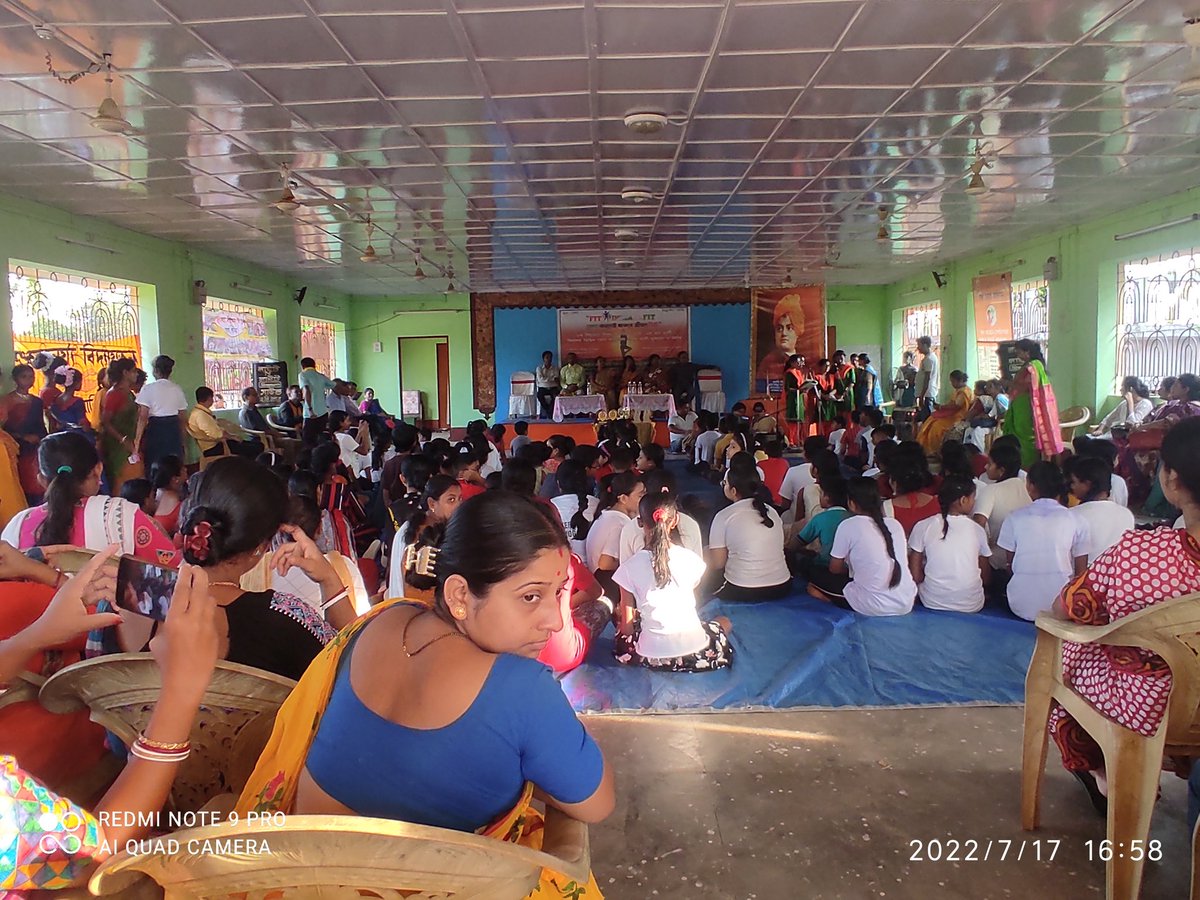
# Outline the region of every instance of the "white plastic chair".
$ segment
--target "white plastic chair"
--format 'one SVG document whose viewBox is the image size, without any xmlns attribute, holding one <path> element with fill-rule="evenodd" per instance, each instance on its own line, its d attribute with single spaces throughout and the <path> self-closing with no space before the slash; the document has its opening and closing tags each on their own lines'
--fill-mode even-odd
<svg viewBox="0 0 1200 900">
<path fill-rule="evenodd" d="M 698 373 L 697 378 L 700 394 L 699 410 L 705 410 L 724 414 L 726 407 L 726 398 L 723 390 L 722 371 L 718 368 L 701 368 Z"/>
<path fill-rule="evenodd" d="M 529 371 L 514 371 L 510 378 L 509 418 L 519 418 L 536 417 L 538 413 L 538 407 L 536 398 L 534 373 Z"/>
</svg>

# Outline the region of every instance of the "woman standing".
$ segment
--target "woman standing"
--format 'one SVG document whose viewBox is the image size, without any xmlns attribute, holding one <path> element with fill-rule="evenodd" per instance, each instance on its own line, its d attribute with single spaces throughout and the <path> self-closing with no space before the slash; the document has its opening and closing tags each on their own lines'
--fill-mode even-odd
<svg viewBox="0 0 1200 900">
<path fill-rule="evenodd" d="M 1162 465 L 1158 478 L 1167 501 L 1183 511 L 1183 527 L 1126 532 L 1115 546 L 1099 556 L 1083 574 L 1072 580 L 1055 603 L 1055 612 L 1083 625 L 1106 625 L 1156 603 L 1200 591 L 1200 419 L 1179 422 L 1164 438 L 1161 451 Z M 1172 683 L 1171 670 L 1161 657 L 1144 649 L 1065 642 L 1062 653 L 1064 681 L 1107 718 L 1148 738 L 1156 733 L 1165 713 Z M 1107 783 L 1103 755 L 1098 744 L 1065 709 L 1054 703 L 1049 718 L 1050 734 L 1062 754 L 1064 766 L 1084 784 L 1095 807 L 1106 810 Z M 1146 764 L 1157 767 L 1158 762 L 1150 759 Z"/>
<path fill-rule="evenodd" d="M 101 420 L 104 397 L 109 387 L 107 367 L 97 370 L 96 379 L 97 387 L 92 394 L 87 414 L 89 422 L 93 431 L 99 433 L 101 426 Z"/>
<path fill-rule="evenodd" d="M 49 418 L 56 422 L 59 430 L 79 430 L 90 431 L 91 427 L 87 417 L 86 403 L 77 393 L 82 384 L 82 373 L 78 370 L 64 365 L 59 367 L 54 374 L 56 384 L 61 385 L 61 392 L 50 407 L 46 407 Z"/>
<path fill-rule="evenodd" d="M 104 397 L 101 416 L 101 451 L 108 483 L 113 494 L 119 493 L 121 485 L 127 480 L 141 476 L 141 467 L 135 452 L 134 439 L 137 427 L 138 413 L 133 387 L 138 377 L 138 369 L 131 358 L 121 358 L 111 362 L 108 368 L 108 379 L 110 386 Z"/>
<path fill-rule="evenodd" d="M 1022 467 L 1026 469 L 1040 459 L 1051 459 L 1064 451 L 1057 404 L 1045 365 L 1045 360 L 1038 342 L 1024 338 L 1016 343 L 1015 352 L 1025 365 L 1013 382 L 1010 407 L 1005 419 L 1004 433 L 1016 435 L 1021 443 Z"/>
<path fill-rule="evenodd" d="M 17 462 L 21 487 L 29 503 L 34 504 L 41 502 L 43 488 L 37 479 L 37 448 L 39 443 L 47 434 L 42 401 L 31 394 L 35 377 L 33 367 L 20 363 L 11 370 L 15 389 L 0 399 L 0 419 L 6 432 L 12 437 L 18 448 L 18 458 Z"/>
<path fill-rule="evenodd" d="M 818 360 L 816 374 L 814 375 L 816 416 L 819 434 L 826 437 L 833 432 L 835 418 L 838 414 L 838 394 L 840 382 L 828 359 L 823 358 Z"/>
<path fill-rule="evenodd" d="M 786 435 L 790 447 L 799 447 L 807 434 L 807 423 L 812 421 L 813 391 L 815 383 L 807 370 L 804 355 L 794 354 L 787 358 L 784 374 L 785 409 Z"/>
</svg>

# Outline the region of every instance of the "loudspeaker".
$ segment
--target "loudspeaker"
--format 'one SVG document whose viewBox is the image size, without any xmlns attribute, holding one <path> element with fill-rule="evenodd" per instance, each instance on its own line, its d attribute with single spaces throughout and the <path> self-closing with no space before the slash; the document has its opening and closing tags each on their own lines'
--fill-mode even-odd
<svg viewBox="0 0 1200 900">
<path fill-rule="evenodd" d="M 945 287 L 946 283 L 946 277 L 944 273 L 940 273 L 935 270 L 931 272 L 937 288 L 941 289 Z"/>
<path fill-rule="evenodd" d="M 298 305 L 302 304 L 307 292 L 307 286 L 302 286 L 293 293 L 293 298 Z"/>
<path fill-rule="evenodd" d="M 1048 258 L 1043 267 L 1043 279 L 1048 282 L 1058 280 L 1060 273 L 1057 257 L 1052 256 Z"/>
<path fill-rule="evenodd" d="M 195 305 L 205 306 L 207 299 L 206 282 L 203 280 L 195 280 L 193 284 L 193 301 Z"/>
</svg>

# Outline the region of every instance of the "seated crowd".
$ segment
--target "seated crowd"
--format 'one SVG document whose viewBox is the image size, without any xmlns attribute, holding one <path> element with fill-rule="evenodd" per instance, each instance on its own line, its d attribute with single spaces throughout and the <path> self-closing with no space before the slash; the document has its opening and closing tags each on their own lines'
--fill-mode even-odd
<svg viewBox="0 0 1200 900">
<path fill-rule="evenodd" d="M 737 667 L 731 620 L 700 615 L 705 601 L 771 602 L 802 592 L 865 616 L 908 615 L 918 600 L 926 609 L 975 614 L 991 604 L 1029 621 L 1047 610 L 1094 625 L 1200 588 L 1200 379 L 1180 375 L 1164 413 L 1140 410 L 1141 390 L 1131 385 L 1123 423 L 1109 422 L 1112 439 L 1080 438 L 1070 453 L 1029 455 L 1018 434 L 975 440 L 973 429 L 993 430 L 1004 414 L 995 384 L 978 405 L 962 372 L 951 373 L 957 397 L 930 412 L 915 440 L 901 440 L 878 406 L 855 408 L 802 440 L 803 460 L 788 462 L 786 429 L 759 403 L 679 420 L 670 430 L 687 457 L 675 470 L 660 445 L 639 442 L 634 423 L 618 419 L 598 427 L 595 445 L 560 434 L 534 441 L 521 421 L 512 430 L 473 420 L 457 443 L 393 418 L 351 383 L 306 376 L 271 417 L 304 436 L 286 451 L 263 449 L 256 393 L 247 388 L 239 433 L 212 413 L 213 391 L 201 386 L 190 413 L 169 380 L 173 361 L 158 357 L 153 381 L 135 395 L 136 371 L 114 361 L 98 428 L 57 426 L 44 416 L 31 454 L 25 401 L 6 400 L 9 463 L 4 472 L 0 593 L 10 594 L 0 645 L 0 682 L 84 657 L 149 649 L 164 671 L 162 695 L 121 776 L 84 814 L 160 809 L 185 750 L 194 715 L 217 660 L 235 662 L 299 681 L 236 808 L 374 816 L 500 836 L 500 824 L 527 820 L 532 784 L 541 801 L 587 823 L 604 819 L 614 808 L 613 773 L 555 679 L 583 664 L 611 624 L 615 663 L 668 672 L 713 672 Z M 0 758 L 7 775 L 58 784 L 105 754 L 105 733 L 80 716 L 53 716 L 30 701 L 0 707 Z M 1080 690 L 1113 717 L 1158 722 L 1171 678 L 1160 658 L 1146 656 L 1135 675 L 1079 647 L 1067 658 Z M 162 622 L 117 605 L 112 562 L 116 554 L 179 570 L 172 601 Z M 1057 706 L 1050 727 L 1068 768 L 1079 774 L 1099 807 L 1106 789 L 1099 747 Z M 1135 531 L 1128 479 L 1151 477 L 1175 527 Z M 56 569 L 71 547 L 96 554 L 73 578 Z M 207 459 L 197 472 L 180 446 L 189 434 Z M 138 836 L 136 829 L 97 827 L 109 841 Z M 679 491 L 689 474 L 721 485 L 691 491 Z M 18 391 L 28 398 L 33 378 L 18 366 Z M 1135 558 L 1154 570 L 1140 580 L 1130 572 Z M 313 402 L 313 386 L 328 383 L 323 405 Z"/>
</svg>

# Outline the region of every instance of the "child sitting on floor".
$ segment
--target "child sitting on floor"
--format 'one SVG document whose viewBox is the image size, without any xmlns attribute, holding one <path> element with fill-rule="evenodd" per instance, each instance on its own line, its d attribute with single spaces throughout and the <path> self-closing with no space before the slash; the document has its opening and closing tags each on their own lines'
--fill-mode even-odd
<svg viewBox="0 0 1200 900">
<path fill-rule="evenodd" d="M 850 515 L 846 507 L 846 482 L 840 475 L 832 473 L 822 478 L 820 485 L 822 511 L 814 515 L 794 539 L 802 546 L 792 554 L 793 571 L 808 580 L 812 571 L 819 569 L 828 570 L 830 563 L 830 553 L 836 532 L 842 521 Z M 816 541 L 819 549 L 814 551 L 808 547 Z"/>
<path fill-rule="evenodd" d="M 724 617 L 704 623 L 698 617 L 695 590 L 705 573 L 705 562 L 693 552 L 672 542 L 670 537 L 677 524 L 678 512 L 675 502 L 667 493 L 646 494 L 639 503 L 638 516 L 644 532 L 645 547 L 620 565 L 612 578 L 620 589 L 620 604 L 617 617 L 618 630 L 614 640 L 614 657 L 621 663 L 669 671 L 709 671 L 730 666 L 734 650 L 728 638 L 732 624 Z"/>
<path fill-rule="evenodd" d="M 1125 532 L 1135 528 L 1135 518 L 1130 510 L 1111 499 L 1112 470 L 1111 465 L 1107 460 L 1098 456 L 1076 456 L 1067 461 L 1065 468 L 1071 493 L 1080 503 L 1071 509 L 1071 513 L 1087 521 L 1089 532 L 1087 554 L 1089 566 L 1100 555 L 1117 543 Z"/>
<path fill-rule="evenodd" d="M 1015 615 L 1031 621 L 1041 612 L 1049 610 L 1060 592 L 1070 579 L 1086 570 L 1089 534 L 1087 521 L 1068 510 L 1060 501 L 1066 491 L 1062 473 L 1054 463 L 1040 461 L 1031 466 L 1026 479 L 1026 489 L 1033 503 L 1011 513 L 1003 523 L 997 543 L 1013 573 L 1007 589 L 1008 605 Z"/>
<path fill-rule="evenodd" d="M 903 529 L 895 519 L 884 517 L 878 488 L 874 480 L 858 477 L 847 481 L 847 497 L 850 516 L 839 525 L 831 550 L 831 564 L 827 575 L 822 574 L 810 581 L 808 592 L 815 597 L 869 616 L 903 615 L 911 612 L 917 591 L 910 569 L 899 559 L 906 546 Z"/>
<path fill-rule="evenodd" d="M 982 609 L 985 600 L 984 583 L 991 570 L 988 560 L 991 554 L 985 530 L 971 518 L 977 487 L 972 479 L 958 474 L 946 475 L 938 494 L 941 514 L 918 522 L 909 540 L 909 561 L 920 599 L 925 608 L 973 613 Z"/>
</svg>

